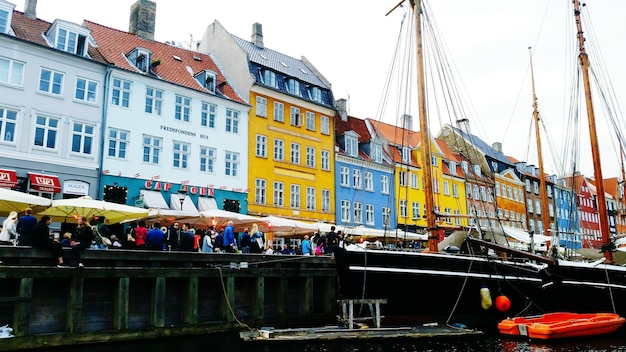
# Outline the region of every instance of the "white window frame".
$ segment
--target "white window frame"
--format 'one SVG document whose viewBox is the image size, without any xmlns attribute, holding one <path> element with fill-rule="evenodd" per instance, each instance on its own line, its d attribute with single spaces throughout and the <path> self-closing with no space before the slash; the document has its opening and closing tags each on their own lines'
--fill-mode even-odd
<svg viewBox="0 0 626 352">
<path fill-rule="evenodd" d="M 315 113 L 310 111 L 306 111 L 306 129 L 310 131 L 316 131 L 315 120 Z"/>
<path fill-rule="evenodd" d="M 321 153 L 321 169 L 325 171 L 330 171 L 330 151 L 326 150 L 322 150 Z"/>
<path fill-rule="evenodd" d="M 95 137 L 96 125 L 88 124 L 80 122 L 73 122 L 72 127 L 72 135 L 71 146 L 70 150 L 73 153 L 84 155 L 93 155 L 96 147 L 95 141 Z M 78 150 L 75 150 L 75 142 L 77 142 Z"/>
<path fill-rule="evenodd" d="M 180 141 L 174 140 L 172 148 L 172 167 L 176 169 L 181 169 L 185 170 L 189 169 L 189 163 L 191 152 L 191 144 Z"/>
<path fill-rule="evenodd" d="M 175 112 L 174 116 L 175 120 L 185 122 L 190 122 L 192 98 L 177 94 L 175 96 Z"/>
<path fill-rule="evenodd" d="M 274 139 L 274 141 L 273 156 L 275 161 L 284 161 L 284 140 L 280 139 Z"/>
<path fill-rule="evenodd" d="M 236 152 L 230 151 L 225 151 L 225 164 L 224 175 L 237 178 L 240 164 L 240 154 Z"/>
<path fill-rule="evenodd" d="M 301 125 L 301 113 L 299 108 L 295 107 L 291 106 L 293 107 L 290 107 L 290 122 L 291 126 L 300 127 Z"/>
<path fill-rule="evenodd" d="M 300 148 L 300 144 L 298 143 L 292 142 L 290 146 L 290 162 L 293 164 L 299 165 L 300 163 L 300 155 L 301 153 Z"/>
<path fill-rule="evenodd" d="M 283 207 L 284 205 L 284 182 L 274 181 L 273 186 L 273 205 L 279 207 Z"/>
<path fill-rule="evenodd" d="M 256 96 L 256 116 L 267 118 L 267 99 L 264 97 L 260 96 Z"/>
<path fill-rule="evenodd" d="M 238 111 L 231 109 L 226 109 L 226 125 L 225 130 L 229 133 L 238 134 L 239 130 L 239 111 Z"/>
<path fill-rule="evenodd" d="M 364 180 L 365 190 L 370 191 L 374 191 L 373 177 L 373 173 L 370 171 L 365 171 L 364 176 Z"/>
<path fill-rule="evenodd" d="M 367 225 L 375 225 L 375 219 L 374 215 L 375 209 L 373 204 L 366 204 L 365 207 L 365 221 Z"/>
<path fill-rule="evenodd" d="M 322 189 L 321 193 L 322 197 L 322 212 L 326 213 L 330 213 L 331 211 L 331 195 L 330 190 L 326 189 Z"/>
<path fill-rule="evenodd" d="M 107 157 L 115 158 L 120 159 L 126 159 L 126 155 L 127 147 L 129 143 L 130 135 L 130 131 L 122 130 L 114 128 L 109 128 L 108 135 L 107 153 Z"/>
<path fill-rule="evenodd" d="M 199 163 L 201 172 L 213 174 L 215 173 L 215 168 L 217 156 L 216 155 L 217 151 L 215 148 L 204 146 L 200 146 L 200 152 L 199 150 L 200 157 L 200 161 Z"/>
<path fill-rule="evenodd" d="M 284 104 L 280 102 L 274 102 L 274 121 L 280 122 L 284 122 Z"/>
<path fill-rule="evenodd" d="M 76 80 L 74 99 L 81 101 L 96 104 L 97 100 L 98 82 L 93 80 L 81 77 L 77 77 Z M 83 86 L 81 88 L 81 82 Z"/>
<path fill-rule="evenodd" d="M 34 128 L 34 136 L 33 145 L 37 148 L 42 148 L 56 150 L 59 138 L 61 123 L 60 119 L 54 117 L 42 115 L 37 115 Z"/>
<path fill-rule="evenodd" d="M 18 111 L 1 106 L 0 107 L 0 143 L 7 143 L 14 144 L 16 141 L 16 132 L 18 127 L 17 120 L 18 115 Z"/>
<path fill-rule="evenodd" d="M 130 106 L 130 98 L 132 90 L 132 82 L 130 81 L 119 78 L 113 78 L 111 88 L 111 105 L 124 107 L 127 108 Z"/>
<path fill-rule="evenodd" d="M 264 205 L 266 204 L 267 186 L 267 180 L 265 179 L 257 178 L 255 181 L 255 204 Z"/>
<path fill-rule="evenodd" d="M 213 129 L 215 128 L 215 123 L 217 111 L 217 105 L 206 102 L 201 102 L 201 121 L 200 121 L 202 126 L 207 127 Z"/>
<path fill-rule="evenodd" d="M 340 185 L 345 187 L 349 187 L 350 185 L 349 174 L 350 176 L 349 168 L 344 166 L 341 166 L 340 169 Z"/>
<path fill-rule="evenodd" d="M 306 146 L 306 166 L 311 168 L 315 168 L 316 166 L 316 151 L 315 147 L 310 146 Z"/>
<path fill-rule="evenodd" d="M 300 185 L 296 184 L 291 184 L 290 187 L 290 207 L 293 209 L 300 209 Z"/>
<path fill-rule="evenodd" d="M 267 158 L 267 136 L 259 134 L 256 135 L 256 140 L 255 155 L 256 157 Z"/>
<path fill-rule="evenodd" d="M 146 113 L 158 116 L 162 116 L 162 112 L 164 91 L 162 90 L 147 86 L 145 96 L 145 106 L 144 110 Z"/>
<path fill-rule="evenodd" d="M 320 130 L 321 134 L 328 135 L 330 135 L 330 118 L 326 116 L 321 116 L 320 119 Z"/>
<path fill-rule="evenodd" d="M 4 57 L 0 57 L 0 83 L 19 87 L 23 86 L 24 73 L 25 69 L 25 63 L 8 58 Z"/>
<path fill-rule="evenodd" d="M 152 136 L 143 134 L 142 139 L 142 147 L 143 153 L 142 162 L 150 164 L 155 165 L 159 164 L 160 155 L 163 149 L 163 139 L 159 137 Z"/>
<path fill-rule="evenodd" d="M 315 211 L 316 209 L 316 191 L 315 187 L 308 187 L 307 185 L 306 190 L 306 209 L 308 210 Z"/>
<path fill-rule="evenodd" d="M 60 96 L 62 96 L 63 92 L 63 87 L 65 74 L 61 72 L 50 69 L 45 68 L 41 68 L 40 73 L 39 81 L 38 90 L 45 93 Z M 49 77 L 45 78 L 44 77 L 45 74 L 49 75 Z"/>
</svg>

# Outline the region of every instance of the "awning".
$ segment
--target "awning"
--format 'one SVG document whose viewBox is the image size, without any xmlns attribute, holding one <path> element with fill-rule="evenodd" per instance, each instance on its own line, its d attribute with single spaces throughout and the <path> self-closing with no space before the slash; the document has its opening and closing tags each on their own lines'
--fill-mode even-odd
<svg viewBox="0 0 626 352">
<path fill-rule="evenodd" d="M 161 192 L 157 191 L 144 190 L 140 190 L 140 193 L 143 199 L 143 208 L 164 209 L 169 209 L 169 208 L 162 195 Z"/>
<path fill-rule="evenodd" d="M 181 208 L 181 204 L 179 196 L 180 195 L 176 193 L 172 193 L 170 197 L 170 208 L 174 210 L 184 210 L 182 211 L 189 212 L 193 212 L 197 213 L 198 211 L 195 205 L 191 199 L 188 195 L 185 195 L 184 201 L 182 205 L 182 209 Z"/>
<path fill-rule="evenodd" d="M 61 186 L 57 175 L 46 175 L 33 173 L 29 173 L 30 185 L 31 188 L 38 191 L 56 193 L 60 193 L 61 189 Z"/>
<path fill-rule="evenodd" d="M 17 180 L 16 171 L 12 170 L 0 169 L 0 187 L 4 188 L 15 189 L 17 188 Z"/>
<path fill-rule="evenodd" d="M 218 209 L 215 198 L 209 197 L 199 197 L 198 200 L 198 207 L 200 211 L 216 210 Z"/>
</svg>

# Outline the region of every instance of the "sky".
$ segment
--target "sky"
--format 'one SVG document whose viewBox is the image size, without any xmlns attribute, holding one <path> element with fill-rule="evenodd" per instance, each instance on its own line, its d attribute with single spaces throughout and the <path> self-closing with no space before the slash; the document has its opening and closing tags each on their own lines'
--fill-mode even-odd
<svg viewBox="0 0 626 352">
<path fill-rule="evenodd" d="M 529 47 L 533 48 L 535 87 L 542 119 L 550 134 L 544 138 L 544 164 L 547 173 L 558 173 L 556 163 L 547 150 L 549 144 L 558 150 L 563 142 L 563 118 L 567 100 L 566 80 L 571 74 L 565 65 L 568 39 L 564 28 L 572 20 L 571 0 L 473 0 L 428 0 L 429 5 L 455 71 L 455 78 L 466 96 L 472 133 L 489 143 L 502 142 L 504 154 L 537 165 L 533 141 L 529 139 L 533 109 L 529 70 Z M 331 83 L 335 99 L 348 98 L 349 115 L 360 118 L 371 118 L 394 124 L 397 119 L 393 111 L 379 113 L 379 106 L 388 101 L 383 93 L 406 5 L 386 15 L 400 0 L 319 0 L 315 1 L 273 0 L 204 1 L 188 0 L 157 0 L 155 39 L 159 41 L 176 41 L 187 47 L 201 38 L 207 26 L 217 19 L 231 34 L 249 40 L 254 22 L 262 23 L 265 47 L 298 58 L 305 56 Z M 624 49 L 626 0 L 589 0 L 587 6 L 602 53 L 603 64 L 610 75 L 611 83 L 618 100 L 626 96 L 626 68 L 624 64 Z M 135 0 L 88 1 L 82 0 L 41 0 L 37 6 L 37 17 L 50 22 L 59 19 L 80 23 L 85 19 L 127 32 L 130 9 Z M 605 131 L 601 131 L 601 157 L 604 178 L 620 176 L 618 150 Z M 589 177 L 593 174 L 589 153 L 581 151 L 581 171 Z M 437 134 L 441 125 L 431 120 L 430 133 Z M 24 1 L 12 0 L 19 11 L 24 11 Z"/>
</svg>

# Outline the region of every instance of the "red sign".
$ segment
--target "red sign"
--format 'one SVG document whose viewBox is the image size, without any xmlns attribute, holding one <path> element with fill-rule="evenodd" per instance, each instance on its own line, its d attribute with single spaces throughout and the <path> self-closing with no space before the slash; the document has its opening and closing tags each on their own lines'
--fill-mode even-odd
<svg viewBox="0 0 626 352">
<path fill-rule="evenodd" d="M 32 189 L 39 191 L 45 192 L 60 193 L 61 189 L 61 186 L 59 181 L 58 176 L 52 175 L 45 175 L 41 174 L 29 173 L 29 177 Z"/>
<path fill-rule="evenodd" d="M 5 188 L 16 189 L 17 187 L 17 180 L 16 171 L 12 170 L 6 170 L 0 169 L 0 187 Z"/>
</svg>

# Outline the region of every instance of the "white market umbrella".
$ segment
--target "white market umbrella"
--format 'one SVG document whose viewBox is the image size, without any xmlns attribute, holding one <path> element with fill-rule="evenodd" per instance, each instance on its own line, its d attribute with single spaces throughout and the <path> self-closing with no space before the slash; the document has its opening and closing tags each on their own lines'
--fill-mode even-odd
<svg viewBox="0 0 626 352">
<path fill-rule="evenodd" d="M 298 235 L 311 234 L 319 230 L 316 224 L 302 221 L 279 217 L 272 215 L 261 218 L 263 224 L 259 224 L 259 229 L 264 232 L 272 232 L 275 236 L 282 237 L 293 235 Z"/>
<path fill-rule="evenodd" d="M 65 221 L 69 219 L 75 221 L 80 216 L 84 216 L 88 219 L 95 216 L 105 216 L 105 223 L 112 224 L 119 223 L 125 220 L 130 219 L 142 218 L 148 216 L 148 209 L 140 208 L 132 206 L 99 200 L 95 200 L 87 196 L 77 198 L 67 199 L 53 200 L 49 208 L 39 213 L 39 215 L 48 215 L 55 221 Z"/>
<path fill-rule="evenodd" d="M 0 215 L 4 216 L 8 215 L 11 211 L 15 211 L 19 213 L 23 212 L 27 208 L 33 208 L 34 212 L 36 212 L 38 208 L 43 209 L 51 204 L 52 200 L 47 198 L 16 191 L 4 188 L 0 188 Z"/>
</svg>

